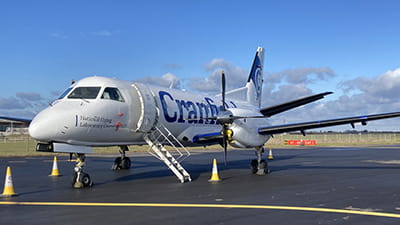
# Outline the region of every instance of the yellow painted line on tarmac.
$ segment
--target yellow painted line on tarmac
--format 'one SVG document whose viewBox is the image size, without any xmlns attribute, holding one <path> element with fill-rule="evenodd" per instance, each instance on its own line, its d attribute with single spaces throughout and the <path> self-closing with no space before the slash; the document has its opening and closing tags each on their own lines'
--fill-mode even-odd
<svg viewBox="0 0 400 225">
<path fill-rule="evenodd" d="M 163 203 L 101 203 L 79 202 L 20 202 L 4 201 L 0 201 L 0 205 L 11 205 L 34 206 L 79 206 L 112 207 L 152 207 L 183 208 L 214 208 L 237 209 L 262 209 L 277 210 L 300 211 L 317 212 L 332 213 L 351 214 L 369 216 L 383 217 L 394 218 L 400 218 L 400 214 L 393 213 L 377 212 L 364 211 L 341 209 L 321 208 L 307 207 L 285 206 L 263 205 L 246 205 L 224 204 L 185 204 Z"/>
</svg>

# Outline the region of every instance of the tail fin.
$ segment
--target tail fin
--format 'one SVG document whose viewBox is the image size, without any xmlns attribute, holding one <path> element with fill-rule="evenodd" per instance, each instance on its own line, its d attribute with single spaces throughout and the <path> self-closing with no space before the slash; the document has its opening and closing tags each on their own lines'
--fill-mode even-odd
<svg viewBox="0 0 400 225">
<path fill-rule="evenodd" d="M 246 86 L 247 90 L 247 101 L 252 104 L 260 108 L 262 91 L 263 81 L 263 74 L 264 54 L 264 50 L 262 47 L 258 47 L 257 50 L 251 69 Z"/>
<path fill-rule="evenodd" d="M 251 69 L 247 82 L 245 86 L 234 90 L 232 90 L 226 93 L 226 97 L 229 98 L 247 102 L 259 108 L 261 104 L 261 100 L 263 81 L 263 72 L 264 50 L 262 47 L 258 47 Z"/>
</svg>

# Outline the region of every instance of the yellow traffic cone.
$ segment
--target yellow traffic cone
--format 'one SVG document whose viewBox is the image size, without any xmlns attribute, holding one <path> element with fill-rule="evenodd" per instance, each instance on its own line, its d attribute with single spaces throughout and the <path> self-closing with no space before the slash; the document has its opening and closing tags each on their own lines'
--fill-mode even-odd
<svg viewBox="0 0 400 225">
<path fill-rule="evenodd" d="M 272 150 L 270 147 L 269 152 L 268 159 L 271 160 L 273 160 Z"/>
<path fill-rule="evenodd" d="M 209 178 L 209 182 L 217 182 L 221 180 L 219 177 L 218 172 L 217 166 L 217 162 L 215 158 L 213 161 L 212 175 L 210 179 Z"/>
<path fill-rule="evenodd" d="M 9 165 L 7 168 L 5 181 L 4 190 L 0 197 L 9 197 L 18 195 L 14 192 L 14 191 L 12 179 L 11 173 L 11 169 Z"/>
<path fill-rule="evenodd" d="M 59 171 L 57 162 L 57 158 L 55 155 L 54 157 L 52 171 L 50 175 L 48 176 L 61 176 L 59 173 Z"/>
</svg>

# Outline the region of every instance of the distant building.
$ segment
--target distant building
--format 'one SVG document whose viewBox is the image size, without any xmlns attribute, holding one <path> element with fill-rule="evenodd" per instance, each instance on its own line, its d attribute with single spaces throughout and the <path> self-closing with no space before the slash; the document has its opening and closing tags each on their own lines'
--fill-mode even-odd
<svg viewBox="0 0 400 225">
<path fill-rule="evenodd" d="M 27 134 L 28 132 L 28 124 L 23 122 L 7 120 L 0 120 L 0 132 L 3 134 L 14 134 L 12 133 L 21 134 Z"/>
</svg>

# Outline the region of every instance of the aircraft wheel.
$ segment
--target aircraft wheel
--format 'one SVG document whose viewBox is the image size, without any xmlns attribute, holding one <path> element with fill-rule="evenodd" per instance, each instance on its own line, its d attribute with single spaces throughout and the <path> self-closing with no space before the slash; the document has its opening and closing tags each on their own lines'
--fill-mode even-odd
<svg viewBox="0 0 400 225">
<path fill-rule="evenodd" d="M 251 170 L 252 174 L 256 174 L 258 170 L 258 163 L 256 159 L 255 159 L 251 161 Z"/>
<path fill-rule="evenodd" d="M 93 186 L 93 182 L 92 182 L 90 177 L 87 173 L 81 172 L 81 173 L 78 180 L 78 173 L 75 172 L 73 176 L 72 183 L 73 188 L 78 188 L 91 187 Z"/>
<path fill-rule="evenodd" d="M 260 163 L 260 171 L 259 169 L 256 173 L 259 175 L 265 175 L 270 173 L 270 171 L 267 165 L 267 164 L 266 160 L 262 160 Z"/>
<path fill-rule="evenodd" d="M 93 186 L 93 182 L 92 182 L 90 177 L 87 173 L 83 173 L 82 171 L 80 182 L 85 186 L 83 187 L 91 187 Z"/>
<path fill-rule="evenodd" d="M 122 161 L 121 157 L 117 157 L 114 162 L 113 167 L 112 165 L 112 170 L 117 170 L 121 169 L 121 159 Z"/>
<path fill-rule="evenodd" d="M 260 163 L 260 167 L 261 169 L 265 169 L 266 165 L 266 161 L 264 160 L 263 159 Z"/>
<path fill-rule="evenodd" d="M 75 187 L 75 185 L 77 182 L 77 175 L 76 171 L 73 175 L 72 180 L 72 186 Z"/>
<path fill-rule="evenodd" d="M 120 163 L 120 168 L 123 169 L 130 169 L 131 165 L 131 161 L 130 158 L 126 157 L 122 159 Z"/>
</svg>

